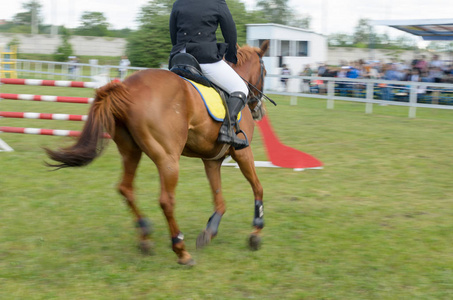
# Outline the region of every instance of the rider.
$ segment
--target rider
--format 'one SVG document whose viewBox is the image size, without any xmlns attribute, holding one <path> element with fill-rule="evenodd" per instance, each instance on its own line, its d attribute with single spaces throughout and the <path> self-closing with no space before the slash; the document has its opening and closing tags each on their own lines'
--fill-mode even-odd
<svg viewBox="0 0 453 300">
<path fill-rule="evenodd" d="M 230 118 L 226 117 L 219 131 L 218 142 L 232 145 L 237 150 L 242 149 L 248 146 L 248 141 L 240 138 L 235 133 L 234 126 L 237 121 L 237 115 L 245 106 L 247 102 L 248 90 L 247 86 L 241 78 L 230 66 L 226 61 L 237 64 L 237 36 L 236 27 L 229 9 L 225 0 L 175 0 L 170 17 L 170 34 L 173 47 L 169 58 L 180 52 L 192 54 L 198 61 L 205 77 L 224 90 L 231 96 L 226 100 Z M 219 23 L 225 43 L 217 43 L 216 33 Z"/>
</svg>

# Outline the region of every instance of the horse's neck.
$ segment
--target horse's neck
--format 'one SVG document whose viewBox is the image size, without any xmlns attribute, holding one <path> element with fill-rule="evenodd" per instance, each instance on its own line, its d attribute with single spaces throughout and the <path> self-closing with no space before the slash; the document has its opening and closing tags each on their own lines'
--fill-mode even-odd
<svg viewBox="0 0 453 300">
<path fill-rule="evenodd" d="M 246 69 L 241 66 L 242 67 L 239 67 L 233 68 L 240 77 L 244 80 L 250 82 L 251 77 L 249 73 L 245 71 Z"/>
</svg>

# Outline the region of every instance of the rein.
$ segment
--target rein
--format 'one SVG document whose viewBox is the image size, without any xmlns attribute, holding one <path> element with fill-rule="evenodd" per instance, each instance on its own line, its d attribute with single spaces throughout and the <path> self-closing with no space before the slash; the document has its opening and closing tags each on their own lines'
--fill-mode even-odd
<svg viewBox="0 0 453 300">
<path fill-rule="evenodd" d="M 263 97 L 269 101 L 275 106 L 277 105 L 275 101 L 274 101 L 262 92 L 263 91 L 257 88 L 257 87 L 263 80 L 263 85 L 262 85 L 264 88 L 264 63 L 261 57 L 259 57 L 260 63 L 260 76 L 257 83 L 254 85 L 245 79 L 241 76 L 240 76 L 242 80 L 248 84 L 249 91 L 250 91 L 253 96 L 250 99 L 254 101 L 260 102 L 262 97 Z M 257 93 L 258 91 L 258 95 L 254 95 L 251 88 L 253 88 Z"/>
</svg>

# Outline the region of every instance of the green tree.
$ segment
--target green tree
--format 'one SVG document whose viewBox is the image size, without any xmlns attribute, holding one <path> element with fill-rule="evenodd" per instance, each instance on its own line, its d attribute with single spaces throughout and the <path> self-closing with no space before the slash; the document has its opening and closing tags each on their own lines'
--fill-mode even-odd
<svg viewBox="0 0 453 300">
<path fill-rule="evenodd" d="M 31 26 L 31 34 L 37 34 L 38 32 L 39 24 L 42 23 L 41 11 L 42 5 L 37 0 L 31 0 L 33 1 L 26 2 L 22 4 L 22 8 L 26 10 L 25 12 L 21 12 L 16 14 L 13 18 L 13 23 L 18 25 Z M 20 32 L 24 29 L 17 29 L 15 30 Z"/>
<path fill-rule="evenodd" d="M 343 33 L 335 33 L 328 36 L 328 44 L 329 46 L 346 47 L 352 47 L 353 45 L 353 36 Z"/>
<path fill-rule="evenodd" d="M 385 49 L 413 49 L 415 46 L 415 41 L 412 37 L 402 35 L 393 40 L 389 38 L 388 34 L 382 34 L 380 35 L 374 32 L 373 27 L 369 23 L 369 19 L 360 19 L 355 29 L 353 36 L 353 44 L 357 47 L 366 48 L 364 47 L 369 47 Z"/>
<path fill-rule="evenodd" d="M 132 30 L 128 28 L 124 28 L 122 29 L 114 30 L 110 30 L 109 36 L 123 38 L 127 38 L 132 32 Z"/>
<path fill-rule="evenodd" d="M 16 48 L 16 51 L 19 52 L 19 50 L 20 42 L 18 38 L 15 37 L 10 40 L 10 41 L 7 45 L 8 48 Z"/>
<path fill-rule="evenodd" d="M 261 11 L 263 16 L 267 22 L 279 24 L 288 25 L 293 17 L 293 14 L 288 4 L 289 0 L 258 0 L 256 6 L 259 11 Z"/>
<path fill-rule="evenodd" d="M 401 36 L 397 36 L 394 42 L 394 44 L 403 49 L 416 49 L 416 44 L 415 39 L 407 35 L 399 35 Z"/>
<path fill-rule="evenodd" d="M 355 44 L 359 44 L 359 43 L 368 45 L 370 42 L 370 38 L 373 32 L 372 26 L 369 24 L 369 20 L 367 19 L 360 19 L 354 30 L 353 39 L 353 43 Z"/>
<path fill-rule="evenodd" d="M 152 0 L 142 7 L 137 19 L 140 24 L 139 29 L 131 34 L 128 39 L 126 51 L 132 65 L 142 67 L 158 67 L 167 62 L 172 45 L 171 44 L 169 29 L 169 18 L 173 2 L 170 0 Z"/>
<path fill-rule="evenodd" d="M 93 12 L 85 11 L 82 15 L 80 21 L 82 25 L 75 29 L 75 34 L 79 35 L 94 36 L 109 36 L 109 29 L 110 24 L 108 23 L 106 18 L 102 12 Z"/>
<path fill-rule="evenodd" d="M 289 25 L 295 27 L 306 29 L 310 29 L 312 18 L 311 16 L 307 14 L 308 15 L 294 16 L 293 17 L 288 24 Z"/>
<path fill-rule="evenodd" d="M 142 7 L 139 13 L 138 18 L 138 22 L 142 25 L 151 23 L 155 23 L 155 17 L 160 15 L 163 16 L 169 16 L 171 12 L 172 7 L 174 0 L 149 0 L 147 4 Z M 166 25 L 168 28 L 168 23 Z"/>
<path fill-rule="evenodd" d="M 289 5 L 289 0 L 258 0 L 256 5 L 257 11 L 262 19 L 261 23 L 273 23 L 291 26 L 300 28 L 309 29 L 310 27 L 312 18 L 309 14 L 301 15 L 295 14 Z"/>
<path fill-rule="evenodd" d="M 437 51 L 446 51 L 450 53 L 450 57 L 453 51 L 453 42 L 445 41 L 433 41 L 428 44 L 427 49 Z"/>
<path fill-rule="evenodd" d="M 13 23 L 18 24 L 27 25 L 31 25 L 33 20 L 33 13 L 35 14 L 36 20 L 38 24 L 42 23 L 42 19 L 41 14 L 42 5 L 36 0 L 31 0 L 33 1 L 26 2 L 22 4 L 22 8 L 27 11 L 18 13 L 17 14 L 13 16 Z"/>
<path fill-rule="evenodd" d="M 249 12 L 247 11 L 243 2 L 239 0 L 226 0 L 228 6 L 233 18 L 236 25 L 237 35 L 237 43 L 240 45 L 244 45 L 246 42 L 246 33 L 247 29 L 246 24 L 256 23 L 260 23 L 267 22 L 263 18 L 261 12 Z M 221 31 L 220 26 L 217 31 L 217 39 L 220 43 L 224 41 Z"/>
<path fill-rule="evenodd" d="M 69 41 L 70 37 L 71 36 L 69 30 L 65 29 L 64 27 L 61 31 L 60 29 L 61 35 L 61 43 L 54 54 L 54 60 L 62 62 L 67 61 L 69 56 L 73 55 L 73 51 L 72 46 Z"/>
<path fill-rule="evenodd" d="M 174 0 L 152 0 L 142 7 L 137 19 L 140 24 L 139 29 L 128 37 L 127 53 L 132 65 L 144 67 L 158 67 L 168 62 L 168 58 L 172 47 L 169 30 L 169 18 Z M 261 12 L 247 12 L 244 3 L 239 0 L 226 0 L 236 25 L 238 37 L 238 44 L 246 44 L 246 24 L 251 23 L 259 23 L 266 22 L 262 17 Z M 218 41 L 222 42 L 223 38 L 218 27 L 217 35 Z"/>
<path fill-rule="evenodd" d="M 1 32 L 14 33 L 29 33 L 30 31 L 30 26 L 28 25 L 21 25 L 15 24 L 12 22 L 7 22 L 6 24 L 2 25 L 0 25 L 0 30 Z"/>
</svg>

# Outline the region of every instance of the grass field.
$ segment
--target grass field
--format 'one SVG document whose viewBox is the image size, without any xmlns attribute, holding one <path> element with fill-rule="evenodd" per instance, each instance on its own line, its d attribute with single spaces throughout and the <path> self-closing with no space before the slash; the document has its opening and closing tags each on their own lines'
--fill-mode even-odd
<svg viewBox="0 0 453 300">
<path fill-rule="evenodd" d="M 195 250 L 195 240 L 212 212 L 211 196 L 201 161 L 182 157 L 180 181 L 177 192 L 177 220 L 186 237 L 186 245 L 198 264 L 193 269 L 179 266 L 171 249 L 166 222 L 158 204 L 158 176 L 150 159 L 142 159 L 136 184 L 139 204 L 153 222 L 156 255 L 145 257 L 136 249 L 136 237 L 131 215 L 115 190 L 121 168 L 115 144 L 111 143 L 104 155 L 88 167 L 49 172 L 43 164 L 45 157 L 42 146 L 55 148 L 70 143 L 71 138 L 9 134 L 0 135 L 16 152 L 0 152 L 0 299 L 453 299 L 453 283 L 452 223 L 453 217 L 453 111 L 418 109 L 416 119 L 407 119 L 407 107 L 375 106 L 372 115 L 366 115 L 364 104 L 335 101 L 335 110 L 327 110 L 324 100 L 299 98 L 297 106 L 290 106 L 288 97 L 275 97 L 278 107 L 268 107 L 270 120 L 281 141 L 287 145 L 313 155 L 324 162 L 324 169 L 296 172 L 290 169 L 260 168 L 257 172 L 264 186 L 265 222 L 262 250 L 249 252 L 245 241 L 250 231 L 253 214 L 253 197 L 250 187 L 237 168 L 222 168 L 223 186 L 228 208 L 217 237 L 208 247 L 200 251 Z M 80 104 L 46 103 L 2 100 L 0 110 L 57 113 L 86 113 L 89 106 Z M 1 86 L 3 92 L 76 96 L 90 96 L 90 90 L 60 88 Z M 81 122 L 9 119 L 0 119 L 1 126 L 15 126 L 66 129 L 81 129 Z M 256 160 L 267 160 L 258 132 L 252 144 Z"/>
</svg>

